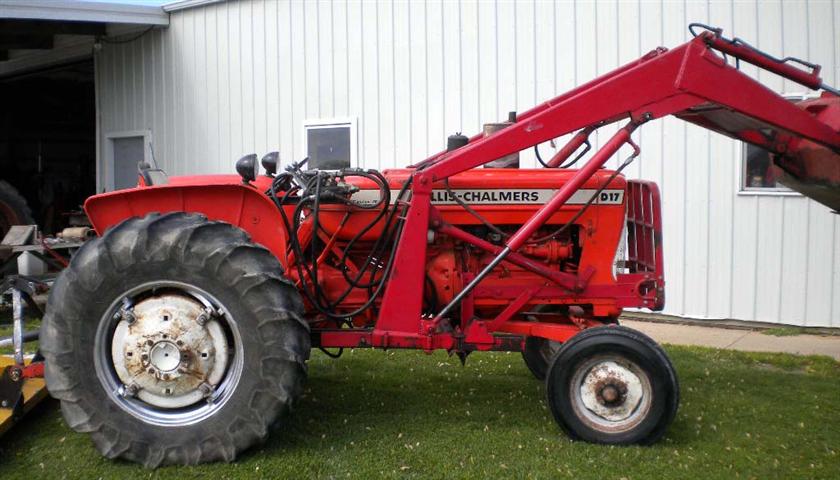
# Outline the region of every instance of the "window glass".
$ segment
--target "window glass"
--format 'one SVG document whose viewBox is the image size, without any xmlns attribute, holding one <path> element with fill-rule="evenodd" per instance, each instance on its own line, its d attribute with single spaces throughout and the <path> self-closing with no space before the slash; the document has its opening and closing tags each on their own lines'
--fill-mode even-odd
<svg viewBox="0 0 840 480">
<path fill-rule="evenodd" d="M 773 164 L 772 158 L 766 150 L 750 144 L 745 143 L 742 152 L 741 185 L 741 192 L 791 192 L 793 191 L 778 182 L 781 172 L 779 168 Z M 797 102 L 808 98 L 803 94 L 785 94 L 784 97 L 791 102 Z"/>
<path fill-rule="evenodd" d="M 334 170 L 351 167 L 351 126 L 343 126 L 315 127 L 307 127 L 307 155 L 309 157 L 308 168 Z"/>
<path fill-rule="evenodd" d="M 769 153 L 762 148 L 747 144 L 744 149 L 744 156 L 745 166 L 744 185 L 745 189 L 764 189 L 787 190 L 785 186 L 777 182 L 779 174 L 778 167 L 774 166 Z"/>
<path fill-rule="evenodd" d="M 112 138 L 113 146 L 112 154 L 113 152 L 112 164 L 114 180 L 114 189 L 117 190 L 135 187 L 138 181 L 138 164 L 144 161 L 145 150 L 143 136 L 131 136 L 129 137 Z"/>
</svg>

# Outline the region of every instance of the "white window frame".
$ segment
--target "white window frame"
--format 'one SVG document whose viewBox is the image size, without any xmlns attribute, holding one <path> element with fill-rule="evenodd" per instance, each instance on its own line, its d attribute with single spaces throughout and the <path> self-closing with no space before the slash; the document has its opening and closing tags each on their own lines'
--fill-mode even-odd
<svg viewBox="0 0 840 480">
<path fill-rule="evenodd" d="M 782 196 L 801 197 L 802 194 L 784 186 L 778 187 L 751 187 L 747 186 L 747 151 L 749 146 L 746 142 L 742 142 L 740 160 L 740 173 L 738 181 L 738 195 L 749 196 Z M 792 92 L 780 94 L 786 99 L 793 101 L 801 101 L 820 96 L 811 92 Z"/>
<path fill-rule="evenodd" d="M 320 119 L 308 119 L 303 121 L 302 135 L 303 157 L 308 156 L 308 134 L 309 130 L 340 127 L 350 127 L 350 168 L 354 168 L 359 167 L 358 160 L 357 117 L 336 117 L 338 118 Z"/>
<path fill-rule="evenodd" d="M 114 141 L 122 138 L 143 137 L 144 147 L 144 163 L 152 164 L 151 144 L 152 140 L 152 134 L 151 130 L 133 130 L 127 131 L 109 132 L 104 135 L 105 140 L 104 151 L 104 161 L 102 167 L 102 184 L 98 190 L 113 191 L 115 188 L 114 181 Z"/>
<path fill-rule="evenodd" d="M 785 186 L 775 187 L 751 187 L 747 186 L 747 152 L 750 145 L 745 142 L 742 142 L 740 161 L 741 163 L 739 181 L 739 190 L 737 194 L 747 196 L 801 196 L 801 194 Z"/>
</svg>

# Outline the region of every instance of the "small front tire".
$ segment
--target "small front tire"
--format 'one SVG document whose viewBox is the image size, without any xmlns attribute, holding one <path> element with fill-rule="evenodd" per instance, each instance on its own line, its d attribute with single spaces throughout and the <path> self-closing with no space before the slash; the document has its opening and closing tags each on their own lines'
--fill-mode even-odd
<svg viewBox="0 0 840 480">
<path fill-rule="evenodd" d="M 654 443 L 663 435 L 675 417 L 679 402 L 679 387 L 675 371 L 665 352 L 651 339 L 640 332 L 622 326 L 604 326 L 584 330 L 565 343 L 553 359 L 546 378 L 547 399 L 555 420 L 571 437 L 593 443 L 621 445 Z"/>
</svg>

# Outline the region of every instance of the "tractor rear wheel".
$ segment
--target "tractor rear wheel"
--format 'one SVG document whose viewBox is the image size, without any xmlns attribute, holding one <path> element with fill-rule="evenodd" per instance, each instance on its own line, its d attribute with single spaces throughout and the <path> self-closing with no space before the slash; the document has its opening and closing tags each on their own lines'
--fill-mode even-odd
<svg viewBox="0 0 840 480">
<path fill-rule="evenodd" d="M 524 347 L 521 353 L 524 361 L 526 365 L 535 378 L 542 381 L 545 380 L 549 365 L 552 358 L 562 345 L 560 342 L 554 341 L 539 337 L 526 337 Z"/>
<path fill-rule="evenodd" d="M 13 225 L 31 225 L 35 223 L 31 215 L 31 212 L 25 200 L 13 186 L 5 181 L 0 180 L 0 241 Z"/>
<path fill-rule="evenodd" d="M 557 422 L 574 438 L 594 443 L 611 444 L 651 444 L 661 437 L 675 417 L 679 401 L 679 386 L 673 366 L 664 351 L 651 339 L 640 332 L 621 326 L 604 326 L 584 330 L 565 343 L 553 359 L 546 378 L 548 404 Z"/>
<path fill-rule="evenodd" d="M 525 364 L 537 380 L 544 381 L 548 370 L 549 364 L 554 355 L 560 348 L 561 342 L 554 341 L 539 337 L 526 337 L 524 347 L 521 353 Z M 533 310 L 534 313 L 554 313 L 558 311 L 558 307 L 554 305 L 546 305 L 537 305 Z M 531 314 L 528 319 L 535 322 L 538 321 L 538 316 Z"/>
<path fill-rule="evenodd" d="M 86 243 L 55 282 L 41 329 L 41 348 L 46 361 L 45 376 L 50 393 L 61 401 L 62 412 L 68 425 L 77 431 L 90 433 L 97 448 L 108 458 L 122 457 L 152 467 L 167 464 L 193 464 L 218 460 L 233 461 L 239 453 L 267 437 L 269 427 L 287 415 L 303 388 L 311 343 L 307 325 L 302 319 L 302 303 L 296 288 L 282 276 L 282 266 L 269 251 L 251 242 L 246 233 L 230 224 L 210 221 L 197 214 L 173 213 L 128 219 L 100 237 Z"/>
</svg>

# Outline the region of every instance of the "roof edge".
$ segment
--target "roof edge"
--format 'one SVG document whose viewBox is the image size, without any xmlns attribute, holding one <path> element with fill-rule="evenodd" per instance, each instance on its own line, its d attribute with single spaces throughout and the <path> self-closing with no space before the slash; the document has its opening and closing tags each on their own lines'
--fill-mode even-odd
<svg viewBox="0 0 840 480">
<path fill-rule="evenodd" d="M 90 1 L 68 0 L 57 1 L 53 0 L 0 0 L 0 18 L 17 19 L 57 20 L 62 21 L 80 21 L 152 25 L 169 26 L 169 15 L 162 7 L 149 5 L 136 5 Z"/>
<path fill-rule="evenodd" d="M 163 10 L 166 12 L 173 12 L 190 9 L 202 6 L 225 2 L 226 0 L 175 0 L 163 5 Z"/>
</svg>

